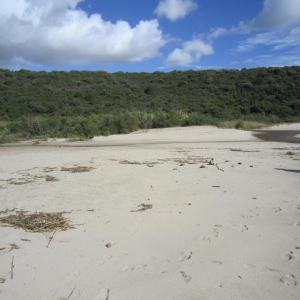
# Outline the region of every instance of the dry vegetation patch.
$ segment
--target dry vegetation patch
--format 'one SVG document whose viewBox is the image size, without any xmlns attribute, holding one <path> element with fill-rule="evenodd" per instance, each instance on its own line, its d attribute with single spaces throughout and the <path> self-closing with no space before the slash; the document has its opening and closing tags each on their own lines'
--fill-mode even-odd
<svg viewBox="0 0 300 300">
<path fill-rule="evenodd" d="M 230 151 L 241 152 L 261 152 L 258 150 L 246 150 L 234 148 L 229 148 Z"/>
<path fill-rule="evenodd" d="M 58 168 L 52 167 L 45 167 L 43 170 L 44 173 L 52 172 L 56 170 Z"/>
<path fill-rule="evenodd" d="M 12 179 L 8 179 L 7 182 L 8 184 L 17 185 L 22 185 L 35 182 L 35 180 L 28 179 L 26 178 L 10 178 Z"/>
<path fill-rule="evenodd" d="M 22 211 L 14 215 L 5 216 L 0 218 L 0 223 L 8 224 L 16 228 L 21 228 L 27 231 L 34 232 L 50 232 L 55 230 L 59 230 L 64 231 L 68 229 L 75 228 L 70 223 L 68 219 L 63 216 L 66 212 L 43 213 L 43 212 L 31 214 L 26 214 Z"/>
<path fill-rule="evenodd" d="M 79 166 L 75 167 L 71 167 L 69 168 L 63 167 L 61 169 L 61 171 L 65 171 L 73 173 L 78 173 L 89 172 L 94 169 L 93 167 Z"/>
<path fill-rule="evenodd" d="M 59 179 L 55 177 L 47 175 L 46 174 L 45 179 L 47 182 L 52 182 L 59 181 Z"/>
<path fill-rule="evenodd" d="M 131 212 L 141 212 L 145 211 L 149 209 L 152 209 L 153 205 L 151 204 L 145 204 L 143 203 L 137 206 L 142 208 L 135 210 L 131 210 Z"/>
<path fill-rule="evenodd" d="M 121 164 L 126 164 L 141 165 L 150 165 L 159 164 L 159 162 L 147 162 L 149 161 L 142 162 L 134 161 L 122 160 L 118 162 Z"/>
</svg>

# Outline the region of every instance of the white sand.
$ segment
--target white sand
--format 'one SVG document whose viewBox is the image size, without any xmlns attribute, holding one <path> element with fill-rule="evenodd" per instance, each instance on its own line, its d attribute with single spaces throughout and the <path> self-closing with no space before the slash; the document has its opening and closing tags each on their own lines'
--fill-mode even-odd
<svg viewBox="0 0 300 300">
<path fill-rule="evenodd" d="M 32 233 L 9 227 L 0 227 L 0 254 L 0 277 L 6 280 L 0 284 L 0 299 L 11 300 L 77 299 L 88 300 L 132 300 L 281 299 L 300 299 L 300 234 L 300 145 L 275 142 L 265 142 L 252 137 L 250 132 L 217 129 L 213 127 L 191 127 L 144 131 L 121 136 L 98 137 L 86 142 L 51 141 L 34 146 L 20 147 L 16 146 L 0 147 L 0 210 L 16 208 L 31 212 L 71 212 L 64 216 L 70 219 L 77 229 L 56 233 L 48 248 L 46 247 L 52 234 Z M 89 173 L 75 173 L 61 171 L 61 167 L 71 167 L 76 166 L 95 167 Z M 135 213 L 141 203 L 154 205 L 151 209 Z M 214 158 L 224 172 L 202 160 Z M 45 182 L 45 175 L 53 176 L 60 181 Z M 125 160 L 145 164 L 119 164 Z M 11 263 L 14 256 L 13 280 L 11 278 Z M 293 130 L 300 130 L 300 124 L 293 124 Z M 20 248 L 11 250 L 10 244 L 16 244 Z M 286 155 L 289 150 L 295 155 Z"/>
</svg>

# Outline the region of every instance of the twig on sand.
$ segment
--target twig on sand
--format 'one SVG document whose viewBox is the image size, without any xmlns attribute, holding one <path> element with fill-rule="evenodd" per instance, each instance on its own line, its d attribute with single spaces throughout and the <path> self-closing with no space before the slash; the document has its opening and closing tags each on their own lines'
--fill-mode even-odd
<svg viewBox="0 0 300 300">
<path fill-rule="evenodd" d="M 57 228 L 56 228 L 53 233 L 52 237 L 50 238 L 47 246 L 46 247 L 48 248 L 51 242 L 52 241 L 55 234 L 57 230 Z"/>
<path fill-rule="evenodd" d="M 223 169 L 219 167 L 218 163 L 215 164 L 219 171 L 220 169 L 223 173 L 225 171 Z"/>
<path fill-rule="evenodd" d="M 145 204 L 143 203 L 137 206 L 142 208 L 138 209 L 139 210 L 132 210 L 129 212 L 140 212 L 150 209 L 152 209 L 153 205 L 151 204 Z"/>
<path fill-rule="evenodd" d="M 73 292 L 75 289 L 75 287 L 74 287 L 69 295 L 66 299 L 67 300 L 70 298 L 73 293 Z"/>
<path fill-rule="evenodd" d="M 13 279 L 13 275 L 14 263 L 14 256 L 12 257 L 11 266 L 11 279 Z"/>
</svg>

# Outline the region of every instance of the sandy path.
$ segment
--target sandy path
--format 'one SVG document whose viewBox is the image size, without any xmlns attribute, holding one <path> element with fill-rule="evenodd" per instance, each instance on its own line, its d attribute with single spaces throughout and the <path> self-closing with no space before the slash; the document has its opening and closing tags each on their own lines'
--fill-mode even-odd
<svg viewBox="0 0 300 300">
<path fill-rule="evenodd" d="M 179 129 L 166 129 L 105 138 L 96 138 L 90 142 L 76 142 L 78 147 L 71 147 L 70 143 L 56 141 L 42 146 L 0 148 L 0 210 L 16 208 L 32 212 L 71 212 L 66 215 L 77 228 L 56 233 L 49 247 L 46 247 L 52 234 L 32 233 L 8 227 L 0 227 L 0 254 L 0 277 L 6 280 L 0 284 L 0 299 L 12 300 L 17 299 L 67 299 L 102 300 L 141 299 L 145 300 L 168 299 L 298 299 L 300 292 L 300 163 L 300 145 L 256 140 L 249 132 L 217 129 L 210 127 L 195 127 Z M 60 169 L 77 166 L 94 167 L 89 173 L 71 173 Z M 214 158 L 224 172 L 204 161 Z M 151 209 L 136 211 L 142 208 L 141 204 L 153 205 Z M 11 278 L 11 261 L 14 256 L 13 280 Z M 45 181 L 47 175 L 54 177 L 58 181 Z M 111 146 L 107 143 L 122 143 L 122 147 Z M 20 248 L 11 250 L 10 244 L 16 244 Z M 85 147 L 98 144 L 107 147 Z"/>
</svg>

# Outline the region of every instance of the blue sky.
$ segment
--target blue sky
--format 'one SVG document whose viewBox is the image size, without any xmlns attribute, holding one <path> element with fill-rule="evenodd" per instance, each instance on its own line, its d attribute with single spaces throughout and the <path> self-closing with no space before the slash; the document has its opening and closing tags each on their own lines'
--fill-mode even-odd
<svg viewBox="0 0 300 300">
<path fill-rule="evenodd" d="M 0 7 L 0 68 L 40 70 L 102 70 L 110 72 L 122 71 L 127 72 L 152 72 L 157 71 L 217 69 L 235 69 L 261 67 L 300 65 L 300 0 L 150 0 L 146 1 L 132 0 L 1 0 Z"/>
</svg>

